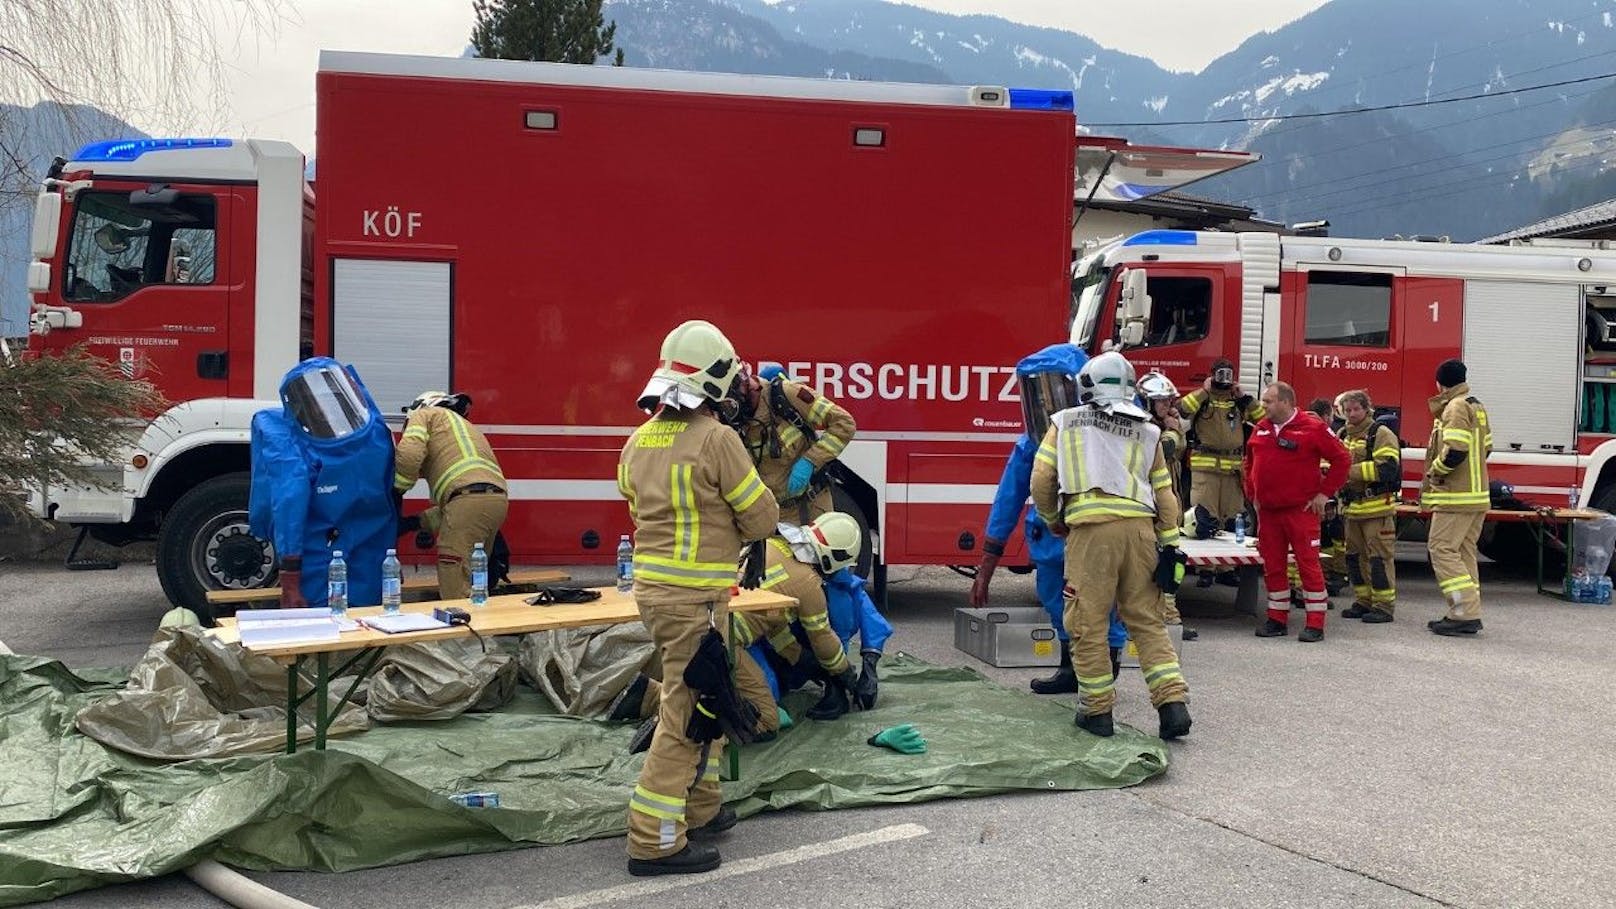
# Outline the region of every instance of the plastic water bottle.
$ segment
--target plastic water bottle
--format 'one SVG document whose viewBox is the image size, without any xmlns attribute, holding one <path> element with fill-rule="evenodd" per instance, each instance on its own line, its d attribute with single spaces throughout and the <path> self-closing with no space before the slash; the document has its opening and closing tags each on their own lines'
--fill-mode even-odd
<svg viewBox="0 0 1616 909">
<path fill-rule="evenodd" d="M 1613 589 L 1613 582 L 1609 575 L 1601 575 L 1598 580 L 1597 595 L 1596 603 L 1604 605 L 1610 605 L 1612 601 Z"/>
<path fill-rule="evenodd" d="M 1237 544 L 1244 544 L 1246 537 L 1246 527 L 1244 513 L 1237 515 L 1235 521 L 1235 540 Z"/>
<path fill-rule="evenodd" d="M 402 568 L 395 549 L 387 549 L 382 568 L 382 601 L 384 615 L 399 615 L 402 593 Z"/>
<path fill-rule="evenodd" d="M 1568 505 L 1570 509 L 1574 510 L 1578 509 L 1580 501 L 1580 489 L 1575 486 L 1569 488 L 1568 501 Z"/>
<path fill-rule="evenodd" d="M 629 534 L 623 534 L 620 538 L 620 542 L 617 550 L 616 573 L 616 587 L 619 592 L 630 593 L 633 587 L 633 546 Z"/>
<path fill-rule="evenodd" d="M 488 597 L 488 557 L 481 542 L 474 545 L 474 550 L 470 558 L 471 589 L 470 594 L 470 603 L 474 606 L 481 606 L 486 604 Z"/>
<path fill-rule="evenodd" d="M 348 606 L 347 568 L 342 551 L 337 550 L 333 552 L 328 569 L 328 602 L 331 614 L 335 618 L 346 617 Z"/>
<path fill-rule="evenodd" d="M 489 791 L 480 791 L 455 794 L 449 797 L 453 802 L 467 808 L 500 808 L 500 800 L 497 792 Z"/>
</svg>

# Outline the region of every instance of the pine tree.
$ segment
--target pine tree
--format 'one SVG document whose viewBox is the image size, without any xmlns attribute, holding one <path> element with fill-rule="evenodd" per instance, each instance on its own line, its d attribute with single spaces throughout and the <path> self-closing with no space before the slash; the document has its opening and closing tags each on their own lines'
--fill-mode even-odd
<svg viewBox="0 0 1616 909">
<path fill-rule="evenodd" d="M 615 21 L 606 24 L 602 10 L 602 0 L 473 0 L 476 23 L 470 40 L 477 56 L 486 58 L 592 64 L 609 55 L 613 55 L 613 65 L 623 66 L 624 56 L 622 49 L 614 49 Z"/>
</svg>

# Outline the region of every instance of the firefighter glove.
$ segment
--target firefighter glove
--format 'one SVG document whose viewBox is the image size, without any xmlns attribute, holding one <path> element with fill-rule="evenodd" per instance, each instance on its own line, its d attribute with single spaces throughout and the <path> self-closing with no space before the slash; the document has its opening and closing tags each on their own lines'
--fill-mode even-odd
<svg viewBox="0 0 1616 909">
<path fill-rule="evenodd" d="M 880 730 L 866 742 L 873 746 L 886 747 L 903 754 L 920 754 L 926 751 L 927 745 L 920 733 L 911 723 Z"/>
<path fill-rule="evenodd" d="M 862 652 L 862 669 L 852 691 L 855 704 L 862 710 L 874 709 L 878 693 L 878 683 L 877 664 L 881 656 L 879 651 L 867 650 Z"/>
<path fill-rule="evenodd" d="M 413 515 L 399 519 L 398 526 L 398 536 L 414 533 L 418 533 L 421 529 L 421 519 L 419 515 Z"/>
<path fill-rule="evenodd" d="M 1160 549 L 1155 575 L 1156 584 L 1162 592 L 1169 594 L 1177 593 L 1184 574 L 1184 558 L 1177 546 L 1169 546 Z"/>
<path fill-rule="evenodd" d="M 429 530 L 423 529 L 419 529 L 416 533 L 414 541 L 415 545 L 418 549 L 425 550 L 434 548 L 435 544 L 435 535 Z"/>
<path fill-rule="evenodd" d="M 793 465 L 789 478 L 787 491 L 789 495 L 794 497 L 802 494 L 808 489 L 814 470 L 814 465 L 806 457 L 802 457 Z"/>
</svg>

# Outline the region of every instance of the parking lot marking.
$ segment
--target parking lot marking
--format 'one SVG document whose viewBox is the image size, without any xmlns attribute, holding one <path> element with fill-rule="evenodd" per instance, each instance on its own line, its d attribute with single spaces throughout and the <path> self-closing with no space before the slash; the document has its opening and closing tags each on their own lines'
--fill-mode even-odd
<svg viewBox="0 0 1616 909">
<path fill-rule="evenodd" d="M 706 874 L 665 877 L 642 881 L 562 897 L 515 909 L 579 909 L 634 898 L 640 898 L 681 888 L 705 884 L 744 874 L 774 869 L 836 854 L 927 835 L 930 831 L 922 825 L 909 823 L 891 826 L 768 854 L 727 862 L 717 870 Z"/>
</svg>

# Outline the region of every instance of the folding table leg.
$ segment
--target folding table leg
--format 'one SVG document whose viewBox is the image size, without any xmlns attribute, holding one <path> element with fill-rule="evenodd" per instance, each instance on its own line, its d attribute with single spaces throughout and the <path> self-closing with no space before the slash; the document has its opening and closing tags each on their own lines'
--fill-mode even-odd
<svg viewBox="0 0 1616 909">
<path fill-rule="evenodd" d="M 329 654 L 321 651 L 316 658 L 315 705 L 315 733 L 314 746 L 317 751 L 325 750 L 326 733 L 330 721 L 328 715 Z"/>
<path fill-rule="evenodd" d="M 303 658 L 299 656 L 289 663 L 287 669 L 287 684 L 288 690 L 286 710 L 287 718 L 287 736 L 285 752 L 289 754 L 295 754 L 297 747 L 297 709 L 300 702 L 298 691 L 300 680 L 300 669 Z"/>
</svg>

